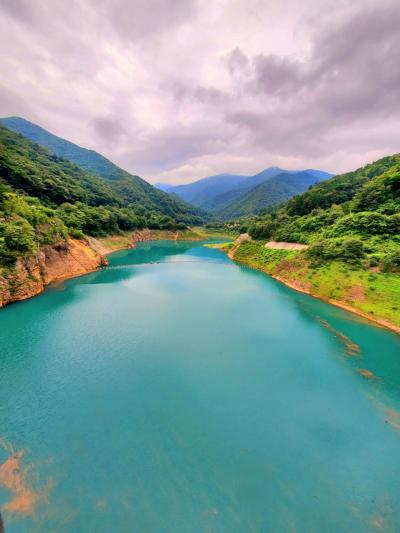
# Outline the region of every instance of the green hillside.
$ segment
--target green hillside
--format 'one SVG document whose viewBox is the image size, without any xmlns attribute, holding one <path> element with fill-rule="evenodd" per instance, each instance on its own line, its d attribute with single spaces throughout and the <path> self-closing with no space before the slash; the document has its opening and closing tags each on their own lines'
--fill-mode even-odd
<svg viewBox="0 0 400 533">
<path fill-rule="evenodd" d="M 383 159 L 352 172 L 337 176 L 315 186 L 310 190 L 289 200 L 284 206 L 269 213 L 248 219 L 240 229 L 248 232 L 254 240 L 237 246 L 234 258 L 277 276 L 285 281 L 324 299 L 339 301 L 371 316 L 388 320 L 393 324 L 400 325 L 400 155 L 394 155 Z M 265 242 L 270 240 L 305 244 L 309 247 L 303 251 L 266 248 Z"/>
<path fill-rule="evenodd" d="M 174 219 L 189 223 L 198 223 L 203 213 L 187 204 L 177 196 L 170 196 L 154 187 L 139 177 L 131 174 L 120 168 L 100 154 L 92 150 L 86 149 L 52 134 L 40 127 L 19 117 L 0 118 L 1 123 L 14 132 L 22 135 L 26 138 L 47 149 L 56 156 L 69 161 L 90 173 L 101 178 L 108 183 L 108 187 L 116 194 L 121 197 L 123 202 L 136 204 L 143 210 L 150 212 L 159 212 Z"/>
<path fill-rule="evenodd" d="M 317 179 L 314 175 L 306 171 L 289 173 L 285 172 L 273 177 L 261 183 L 239 197 L 227 204 L 222 210 L 218 212 L 219 217 L 226 220 L 259 213 L 272 205 L 280 204 L 299 193 L 303 192 L 316 183 Z"/>
<path fill-rule="evenodd" d="M 349 237 L 356 238 L 365 246 L 367 240 L 366 254 L 386 249 L 389 242 L 399 243 L 400 223 L 400 155 L 394 155 L 380 160 L 355 171 L 334 177 L 315 186 L 310 190 L 289 200 L 282 208 L 268 214 L 254 218 L 249 225 L 249 231 L 253 236 L 278 240 L 311 244 L 328 241 L 338 243 Z"/>
<path fill-rule="evenodd" d="M 190 207 L 150 186 L 150 194 L 140 193 L 134 194 L 128 185 L 124 191 L 124 181 L 106 181 L 91 174 L 0 125 L 0 263 L 4 264 L 24 254 L 31 254 L 41 245 L 54 243 L 70 234 L 75 236 L 92 235 L 103 235 L 144 227 L 166 229 L 184 228 L 188 224 L 200 223 L 201 219 Z"/>
<path fill-rule="evenodd" d="M 111 180 L 120 178 L 124 171 L 103 156 L 95 151 L 83 148 L 71 142 L 54 135 L 39 126 L 19 117 L 0 118 L 0 122 L 10 130 L 20 134 L 38 144 L 46 148 L 56 155 L 72 162 L 84 169 L 102 178 Z"/>
</svg>

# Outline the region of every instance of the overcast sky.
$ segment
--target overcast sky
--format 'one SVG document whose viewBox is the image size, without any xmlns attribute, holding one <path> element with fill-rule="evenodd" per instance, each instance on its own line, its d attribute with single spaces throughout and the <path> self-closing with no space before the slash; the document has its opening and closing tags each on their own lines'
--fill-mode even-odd
<svg viewBox="0 0 400 533">
<path fill-rule="evenodd" d="M 346 171 L 383 156 L 400 151 L 400 0 L 161 0 L 0 0 L 1 53 L 0 58 L 0 116 L 19 115 L 39 124 L 54 133 L 86 147 L 95 149 L 126 169 L 151 181 L 182 183 L 220 172 L 251 174 L 269 166 L 279 166 L 291 169 L 312 167 L 335 172 Z"/>
</svg>

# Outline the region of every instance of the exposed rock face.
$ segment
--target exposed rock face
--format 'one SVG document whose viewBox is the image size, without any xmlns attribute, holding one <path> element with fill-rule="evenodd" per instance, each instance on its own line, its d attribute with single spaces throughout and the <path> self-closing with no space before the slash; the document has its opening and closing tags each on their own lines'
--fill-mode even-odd
<svg viewBox="0 0 400 533">
<path fill-rule="evenodd" d="M 42 250 L 40 260 L 42 275 L 45 285 L 57 280 L 69 277 L 75 277 L 97 269 L 108 264 L 108 260 L 92 248 L 87 242 L 73 239 L 68 239 L 68 241 L 64 241 L 52 247 L 46 247 Z"/>
<path fill-rule="evenodd" d="M 74 239 L 69 239 L 52 246 L 43 247 L 38 253 L 36 257 L 31 257 L 27 259 L 19 259 L 11 272 L 0 272 L 0 307 L 3 307 L 9 303 L 26 299 L 36 295 L 43 291 L 46 285 L 57 280 L 78 276 L 95 270 L 107 264 L 107 259 L 92 248 L 87 242 Z"/>
<path fill-rule="evenodd" d="M 241 244 L 252 240 L 251 236 L 247 233 L 243 233 L 238 236 L 234 242 L 233 246 L 228 252 L 228 257 L 233 260 L 234 260 L 235 252 L 240 245 Z"/>
<path fill-rule="evenodd" d="M 247 233 L 242 233 L 244 234 L 240 234 L 236 239 L 234 244 L 237 245 L 241 244 L 244 242 L 246 242 L 252 240 L 249 234 Z"/>
<path fill-rule="evenodd" d="M 153 232 L 149 229 L 144 229 L 139 231 L 135 231 L 133 234 L 133 240 L 136 242 L 142 242 L 152 240 L 154 237 Z"/>
</svg>

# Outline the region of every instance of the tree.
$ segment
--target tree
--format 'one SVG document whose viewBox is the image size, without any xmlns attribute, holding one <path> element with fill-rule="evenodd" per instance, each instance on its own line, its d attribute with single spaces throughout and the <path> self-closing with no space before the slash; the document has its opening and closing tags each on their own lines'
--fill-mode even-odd
<svg viewBox="0 0 400 533">
<path fill-rule="evenodd" d="M 34 228 L 24 219 L 19 219 L 8 222 L 5 226 L 3 235 L 4 245 L 6 250 L 11 256 L 14 255 L 16 256 L 20 254 L 34 253 L 36 251 L 35 234 Z"/>
</svg>

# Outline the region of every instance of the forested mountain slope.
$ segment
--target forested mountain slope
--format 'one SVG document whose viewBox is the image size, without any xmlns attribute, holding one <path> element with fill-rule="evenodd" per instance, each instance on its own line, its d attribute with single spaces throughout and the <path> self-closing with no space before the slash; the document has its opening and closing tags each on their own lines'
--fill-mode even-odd
<svg viewBox="0 0 400 533">
<path fill-rule="evenodd" d="M 0 122 L 9 129 L 24 136 L 25 137 L 46 148 L 56 155 L 72 162 L 89 172 L 108 180 L 117 179 L 122 176 L 123 170 L 118 167 L 96 151 L 83 148 L 71 142 L 52 134 L 41 127 L 20 117 L 8 117 L 0 119 Z"/>
<path fill-rule="evenodd" d="M 364 238 L 389 239 L 399 240 L 400 202 L 400 155 L 393 155 L 382 159 L 352 172 L 337 176 L 316 185 L 308 191 L 289 200 L 282 208 L 264 216 L 256 217 L 251 221 L 249 230 L 253 235 L 268 238 L 272 237 L 278 240 L 309 243 L 320 241 L 324 237 L 329 240 L 341 238 L 345 235 L 356 235 Z"/>
<path fill-rule="evenodd" d="M 54 155 L 69 161 L 77 165 L 82 169 L 108 182 L 108 190 L 112 189 L 113 193 L 122 198 L 122 202 L 126 204 L 135 204 L 135 208 L 139 209 L 142 213 L 147 212 L 161 213 L 169 217 L 189 223 L 195 223 L 199 221 L 202 214 L 194 208 L 190 207 L 177 197 L 170 196 L 154 187 L 139 177 L 131 174 L 120 168 L 97 152 L 86 149 L 50 133 L 38 126 L 19 117 L 0 118 L 1 123 L 14 132 L 20 134 L 50 151 Z M 100 190 L 103 186 L 97 181 L 97 186 Z"/>
</svg>

